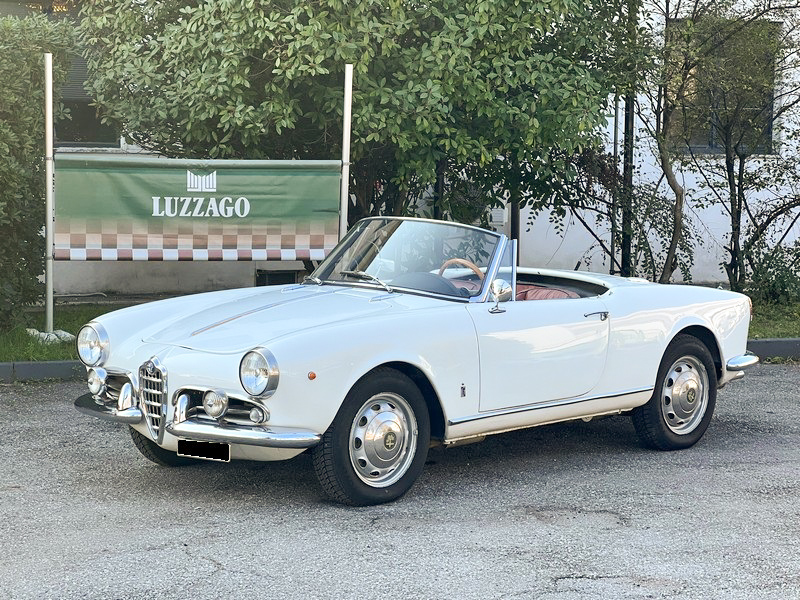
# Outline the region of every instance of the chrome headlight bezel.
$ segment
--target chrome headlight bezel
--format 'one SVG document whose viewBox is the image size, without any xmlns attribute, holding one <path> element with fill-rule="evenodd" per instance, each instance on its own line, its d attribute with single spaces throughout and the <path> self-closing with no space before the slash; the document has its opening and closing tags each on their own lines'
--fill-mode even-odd
<svg viewBox="0 0 800 600">
<path fill-rule="evenodd" d="M 95 322 L 91 322 L 82 327 L 79 331 L 76 337 L 76 347 L 78 356 L 82 363 L 88 367 L 98 367 L 103 365 L 107 361 L 110 351 L 110 341 L 107 332 L 101 324 Z M 97 357 L 92 361 L 96 349 Z"/>
<path fill-rule="evenodd" d="M 252 397 L 264 399 L 270 397 L 276 390 L 279 380 L 279 371 L 276 359 L 272 353 L 265 348 L 257 347 L 247 352 L 240 361 L 239 370 L 240 383 L 245 392 Z"/>
</svg>

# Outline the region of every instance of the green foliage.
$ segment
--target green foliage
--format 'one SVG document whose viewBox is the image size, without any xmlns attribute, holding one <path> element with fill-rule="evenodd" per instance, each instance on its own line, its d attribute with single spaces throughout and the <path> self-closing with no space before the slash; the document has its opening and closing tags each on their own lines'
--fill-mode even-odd
<svg viewBox="0 0 800 600">
<path fill-rule="evenodd" d="M 800 244 L 796 244 L 787 248 L 779 245 L 769 249 L 762 248 L 753 261 L 753 270 L 747 292 L 755 301 L 766 304 L 787 304 L 800 302 Z"/>
<path fill-rule="evenodd" d="M 43 289 L 37 278 L 43 273 L 44 239 L 41 233 L 45 221 L 44 208 L 44 79 L 43 52 L 53 53 L 55 89 L 65 79 L 68 65 L 68 53 L 74 50 L 73 28 L 66 22 L 51 22 L 41 15 L 21 19 L 10 17 L 0 19 L 0 168 L 0 329 L 8 328 L 19 315 L 20 308 L 39 299 Z"/>
<path fill-rule="evenodd" d="M 109 0 L 84 5 L 82 28 L 95 98 L 108 120 L 120 126 L 134 142 L 167 155 L 221 158 L 336 158 L 340 157 L 343 70 L 345 63 L 355 63 L 351 189 L 356 198 L 352 219 L 371 213 L 402 213 L 434 182 L 446 163 L 451 175 L 471 166 L 482 168 L 501 156 L 527 161 L 533 149 L 560 147 L 571 153 L 589 140 L 605 117 L 604 108 L 612 84 L 608 66 L 615 60 L 610 32 L 615 31 L 617 1 L 586 0 L 436 0 L 422 4 L 400 0 L 233 2 L 226 0 L 188 2 Z"/>
</svg>

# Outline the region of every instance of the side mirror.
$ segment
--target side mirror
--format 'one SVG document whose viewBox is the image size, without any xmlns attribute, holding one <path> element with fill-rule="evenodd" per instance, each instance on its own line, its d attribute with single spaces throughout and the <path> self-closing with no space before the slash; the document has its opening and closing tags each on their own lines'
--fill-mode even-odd
<svg viewBox="0 0 800 600">
<path fill-rule="evenodd" d="M 505 309 L 501 309 L 498 304 L 501 302 L 506 302 L 511 299 L 513 291 L 511 284 L 502 279 L 494 279 L 490 286 L 490 295 L 495 304 L 496 305 L 489 310 L 492 314 L 505 312 Z"/>
</svg>

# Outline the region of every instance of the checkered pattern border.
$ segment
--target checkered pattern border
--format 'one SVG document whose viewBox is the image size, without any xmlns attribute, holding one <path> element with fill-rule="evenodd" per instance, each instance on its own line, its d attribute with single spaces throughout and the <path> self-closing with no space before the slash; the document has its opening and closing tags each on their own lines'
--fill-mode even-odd
<svg viewBox="0 0 800 600">
<path fill-rule="evenodd" d="M 95 221 L 62 219 L 56 221 L 54 236 L 54 256 L 55 260 L 90 261 L 196 261 L 323 260 L 338 241 L 338 221 L 334 219 L 304 223 L 271 221 L 262 225 L 212 224 L 201 222 L 141 222 Z"/>
</svg>

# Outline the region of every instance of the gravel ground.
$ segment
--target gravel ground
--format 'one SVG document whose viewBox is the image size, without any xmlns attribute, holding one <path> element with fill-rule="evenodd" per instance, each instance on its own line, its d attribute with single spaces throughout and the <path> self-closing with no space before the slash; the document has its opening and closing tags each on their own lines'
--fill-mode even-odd
<svg viewBox="0 0 800 600">
<path fill-rule="evenodd" d="M 666 454 L 639 447 L 630 419 L 622 417 L 552 426 L 491 437 L 483 444 L 431 451 L 425 473 L 407 496 L 392 504 L 368 508 L 345 508 L 326 501 L 316 482 L 308 455 L 280 463 L 205 464 L 169 470 L 147 462 L 135 449 L 124 427 L 81 416 L 71 403 L 86 387 L 79 382 L 0 385 L 0 448 L 5 459 L 0 477 L 0 598 L 460 598 L 624 599 L 640 598 L 800 599 L 800 366 L 761 365 L 721 392 L 715 417 L 704 439 L 692 449 Z"/>
</svg>

